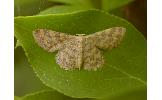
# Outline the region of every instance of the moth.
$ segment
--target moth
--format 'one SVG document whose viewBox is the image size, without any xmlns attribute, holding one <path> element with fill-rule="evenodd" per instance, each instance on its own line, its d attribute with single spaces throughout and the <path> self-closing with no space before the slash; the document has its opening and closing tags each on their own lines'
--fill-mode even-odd
<svg viewBox="0 0 162 100">
<path fill-rule="evenodd" d="M 111 49 L 118 46 L 123 38 L 124 35 L 126 31 L 126 29 L 122 27 L 113 27 L 108 29 L 97 32 L 93 34 L 87 35 L 83 34 L 71 35 L 65 34 L 67 33 L 58 32 L 46 29 L 38 29 L 34 31 L 33 32 L 33 36 L 37 44 L 41 47 L 49 52 L 56 52 L 57 50 L 56 59 L 56 63 L 62 68 L 66 70 L 72 70 L 76 68 L 80 69 L 82 68 L 86 70 L 97 70 L 97 69 L 102 67 L 104 63 L 104 57 L 103 59 L 102 49 Z"/>
</svg>

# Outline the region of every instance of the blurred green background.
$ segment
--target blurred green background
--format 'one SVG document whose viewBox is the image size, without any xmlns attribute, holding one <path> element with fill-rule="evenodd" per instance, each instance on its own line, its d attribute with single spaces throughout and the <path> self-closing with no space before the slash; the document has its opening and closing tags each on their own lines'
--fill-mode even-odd
<svg viewBox="0 0 162 100">
<path fill-rule="evenodd" d="M 30 16 L 39 14 L 56 13 L 66 13 L 76 11 L 91 9 L 98 9 L 103 10 L 115 15 L 123 18 L 127 20 L 133 24 L 138 30 L 142 32 L 145 37 L 147 37 L 147 1 L 145 0 L 15 0 L 14 7 L 14 16 Z M 22 96 L 29 93 L 44 89 L 45 88 L 49 88 L 42 84 L 42 83 L 35 75 L 29 63 L 21 46 L 16 47 L 16 37 L 15 40 L 15 49 L 14 56 L 15 54 L 14 67 L 15 67 L 14 74 L 14 95 L 18 96 Z M 118 5 L 116 6 L 110 6 L 112 5 Z"/>
</svg>

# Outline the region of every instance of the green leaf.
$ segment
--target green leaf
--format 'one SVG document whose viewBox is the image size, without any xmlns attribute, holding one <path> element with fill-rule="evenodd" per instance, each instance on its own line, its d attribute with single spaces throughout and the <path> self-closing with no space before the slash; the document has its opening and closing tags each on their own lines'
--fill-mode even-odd
<svg viewBox="0 0 162 100">
<path fill-rule="evenodd" d="M 14 56 L 15 54 L 14 59 L 14 90 L 15 88 L 14 93 L 14 95 L 19 96 L 32 92 L 33 92 L 47 88 L 39 79 L 40 78 L 36 77 L 32 69 L 32 68 L 29 63 L 22 48 L 20 46 L 18 47 L 14 50 Z"/>
<path fill-rule="evenodd" d="M 123 94 L 119 96 L 115 96 L 111 98 L 110 98 L 96 99 L 99 100 L 147 100 L 147 90 L 145 89 L 141 90 L 140 90 L 129 92 L 125 94 Z"/>
<path fill-rule="evenodd" d="M 65 13 L 69 13 L 79 11 L 93 9 L 93 7 L 89 7 L 77 6 L 61 5 L 63 6 L 58 6 L 52 7 L 43 11 L 39 13 L 39 15 L 52 14 Z"/>
<path fill-rule="evenodd" d="M 52 3 L 47 0 L 14 0 L 14 15 L 17 16 L 22 16 L 23 15 L 24 16 L 29 15 L 33 15 L 38 13 L 44 9 L 45 9 L 53 5 L 55 3 Z"/>
<path fill-rule="evenodd" d="M 14 96 L 14 100 L 21 100 L 20 97 L 16 96 Z"/>
<path fill-rule="evenodd" d="M 15 34 L 16 38 L 20 41 L 33 68 L 35 72 L 42 82 L 48 86 L 62 93 L 71 97 L 89 98 L 93 98 L 110 97 L 117 96 L 123 93 L 125 93 L 143 88 L 146 88 L 146 41 L 140 32 L 132 25 L 126 21 L 122 19 L 112 15 L 100 11 L 93 10 L 86 11 L 68 14 L 36 16 L 22 17 L 15 17 Z M 70 71 L 66 71 L 62 69 L 56 64 L 55 57 L 55 53 L 50 53 L 44 50 L 36 44 L 33 38 L 32 31 L 39 28 L 44 28 L 66 33 L 73 34 L 91 34 L 95 32 L 100 31 L 104 29 L 110 28 L 116 26 L 125 27 L 127 31 L 123 41 L 119 46 L 110 51 L 104 51 L 104 58 L 106 63 L 102 69 L 96 71 L 76 70 Z"/>
<path fill-rule="evenodd" d="M 51 1 L 58 2 L 67 4 L 76 5 L 87 5 L 91 4 L 91 0 L 48 0 Z"/>
<path fill-rule="evenodd" d="M 23 97 L 22 96 L 22 100 L 91 100 L 89 99 L 77 99 L 69 97 L 55 91 L 49 90 L 42 90 L 44 91 L 40 91 L 35 93 L 29 94 Z"/>
<path fill-rule="evenodd" d="M 88 7 L 92 7 L 93 5 L 92 1 L 90 0 L 48 0 L 51 1 L 58 2 L 72 5 L 86 7 L 84 8 Z"/>
<path fill-rule="evenodd" d="M 114 9 L 125 5 L 135 0 L 102 0 L 102 9 L 105 10 L 109 11 Z"/>
<path fill-rule="evenodd" d="M 122 96 L 116 96 L 112 98 L 108 98 L 96 99 L 92 99 L 88 98 L 90 99 L 86 98 L 82 99 L 78 98 L 72 98 L 64 95 L 58 92 L 50 90 L 44 90 L 37 92 L 25 95 L 26 96 L 20 97 L 15 96 L 15 100 L 147 100 L 147 94 L 146 90 L 135 91 L 121 95 Z"/>
<path fill-rule="evenodd" d="M 19 40 L 16 41 L 15 49 L 20 46 L 21 46 L 21 42 L 20 44 Z"/>
</svg>

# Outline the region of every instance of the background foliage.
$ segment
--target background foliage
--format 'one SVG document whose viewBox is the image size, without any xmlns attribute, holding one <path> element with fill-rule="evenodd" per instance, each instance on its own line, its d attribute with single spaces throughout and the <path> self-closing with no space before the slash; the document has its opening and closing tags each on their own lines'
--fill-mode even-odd
<svg viewBox="0 0 162 100">
<path fill-rule="evenodd" d="M 57 98 L 57 100 L 68 100 L 75 99 L 70 97 L 95 98 L 101 98 L 98 100 L 108 100 L 106 99 L 115 100 L 146 100 L 146 42 L 144 38 L 141 34 L 146 35 L 146 17 L 142 18 L 137 15 L 141 13 L 145 15 L 146 7 L 145 2 L 142 2 L 130 0 L 62 0 L 15 0 L 15 35 L 17 39 L 15 39 L 15 45 L 18 38 L 17 46 L 15 46 L 15 96 L 15 100 L 52 100 Z M 48 53 L 44 51 L 34 43 L 32 36 L 32 30 L 42 27 L 42 28 L 46 28 L 72 34 L 79 33 L 83 33 L 90 34 L 97 31 L 110 27 L 117 26 L 117 25 L 122 26 L 127 28 L 127 34 L 123 42 L 119 48 L 112 51 L 111 52 L 107 51 L 105 53 L 105 58 L 110 62 L 112 66 L 107 65 L 104 69 L 96 72 L 76 71 L 70 72 L 66 72 L 60 69 L 55 63 L 54 58 L 54 54 Z M 134 3 L 139 6 L 141 12 L 138 12 L 136 17 L 130 17 Z M 141 33 L 132 25 L 128 22 L 116 16 L 124 18 L 132 22 L 142 33 Z M 94 10 L 90 9 L 97 9 L 102 10 L 102 12 Z M 36 74 L 35 74 L 30 66 L 31 64 Z M 115 15 L 115 16 L 106 13 L 104 12 L 108 12 Z M 57 67 L 53 69 L 52 65 Z M 143 20 L 142 23 L 138 20 Z M 18 16 L 25 16 L 23 17 L 16 17 Z M 25 53 L 28 57 L 26 59 Z M 39 77 L 37 79 L 36 75 Z M 62 92 L 58 93 L 57 91 Z M 69 27 L 69 23 L 71 23 Z M 143 25 L 141 28 L 141 24 Z M 79 79 L 79 81 L 75 80 Z M 61 15 L 54 15 L 59 14 Z M 40 15 L 42 16 L 35 16 Z M 25 51 L 24 53 L 23 48 Z"/>
</svg>

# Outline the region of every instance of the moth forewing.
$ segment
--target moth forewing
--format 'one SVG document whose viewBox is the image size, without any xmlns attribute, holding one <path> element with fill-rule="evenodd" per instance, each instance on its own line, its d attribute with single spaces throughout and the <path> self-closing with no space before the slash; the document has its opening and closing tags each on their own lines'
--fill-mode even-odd
<svg viewBox="0 0 162 100">
<path fill-rule="evenodd" d="M 117 45 L 119 45 L 124 36 L 124 35 L 126 31 L 126 29 L 122 27 L 114 27 L 101 31 L 97 32 L 93 34 L 93 37 L 95 37 L 97 42 L 96 41 L 96 46 L 101 49 L 111 49 L 115 47 L 117 47 Z"/>
<path fill-rule="evenodd" d="M 63 44 L 67 39 L 69 36 L 64 33 L 54 31 L 45 29 L 38 29 L 34 31 L 33 30 L 33 35 L 35 40 L 38 44 L 40 46 L 44 49 L 48 51 L 49 52 L 55 52 L 57 50 L 61 50 L 59 49 L 63 48 Z"/>
</svg>

